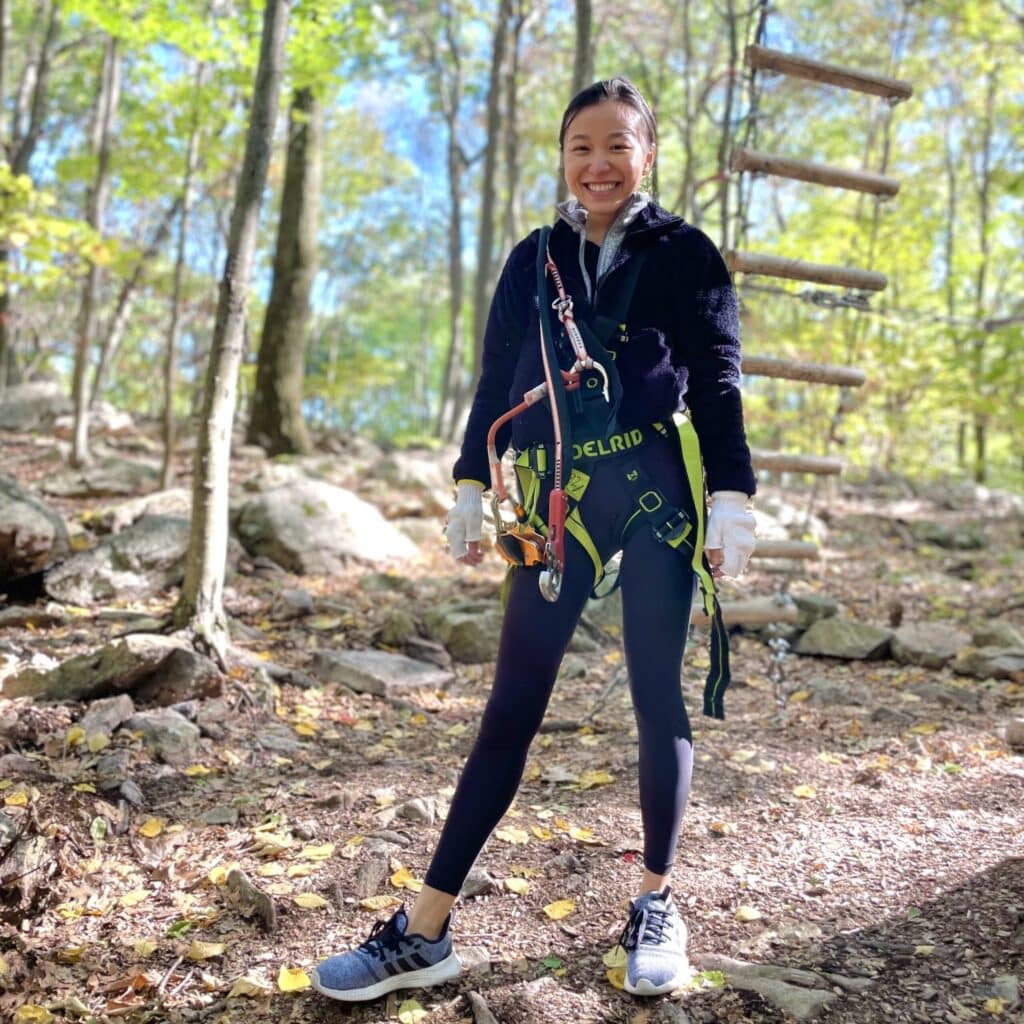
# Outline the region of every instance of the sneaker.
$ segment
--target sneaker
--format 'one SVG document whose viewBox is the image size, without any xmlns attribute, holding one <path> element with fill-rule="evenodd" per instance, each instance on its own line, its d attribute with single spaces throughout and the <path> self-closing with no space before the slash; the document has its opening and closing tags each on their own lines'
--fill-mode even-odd
<svg viewBox="0 0 1024 1024">
<path fill-rule="evenodd" d="M 371 1000 L 397 989 L 424 987 L 438 984 L 457 977 L 462 965 L 453 948 L 449 928 L 451 917 L 446 920 L 440 936 L 435 940 L 428 940 L 421 934 L 406 934 L 408 917 L 401 907 L 388 922 L 378 921 L 365 941 L 355 949 L 343 954 L 331 957 L 319 964 L 312 972 L 312 984 L 317 991 L 331 998 L 344 1001 Z"/>
<path fill-rule="evenodd" d="M 686 951 L 688 932 L 670 896 L 670 890 L 667 886 L 662 892 L 654 891 L 644 894 L 631 904 L 629 919 L 619 941 L 628 954 L 624 988 L 632 994 L 649 996 L 667 993 L 684 984 L 692 977 Z"/>
</svg>

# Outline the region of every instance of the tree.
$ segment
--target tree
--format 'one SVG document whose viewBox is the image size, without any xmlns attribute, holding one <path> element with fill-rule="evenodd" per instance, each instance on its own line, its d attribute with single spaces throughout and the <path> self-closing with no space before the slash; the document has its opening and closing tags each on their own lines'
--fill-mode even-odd
<svg viewBox="0 0 1024 1024">
<path fill-rule="evenodd" d="M 291 453 L 308 454 L 312 449 L 303 415 L 302 406 L 307 328 L 310 314 L 310 294 L 317 267 L 317 232 L 322 170 L 323 110 L 311 85 L 294 91 L 289 121 L 289 136 L 284 186 L 282 197 L 271 293 L 264 320 L 247 440 L 264 447 L 270 454 Z"/>
<path fill-rule="evenodd" d="M 265 186 L 277 114 L 290 0 L 266 0 L 258 66 L 253 90 L 251 116 L 231 220 L 227 252 L 205 382 L 195 457 L 190 540 L 182 591 L 172 614 L 175 625 L 189 630 L 197 642 L 215 654 L 222 664 L 229 638 L 222 600 L 228 533 L 228 503 L 229 463 L 238 374 L 243 352 L 248 287 L 251 275 L 263 191 Z"/>
</svg>

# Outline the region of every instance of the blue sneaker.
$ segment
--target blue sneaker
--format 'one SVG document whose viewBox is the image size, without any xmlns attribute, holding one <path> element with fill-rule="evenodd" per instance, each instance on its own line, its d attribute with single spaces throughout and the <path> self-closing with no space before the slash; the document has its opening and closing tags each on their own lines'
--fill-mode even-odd
<svg viewBox="0 0 1024 1024">
<path fill-rule="evenodd" d="M 620 939 L 620 943 L 628 954 L 624 988 L 631 994 L 648 996 L 664 994 L 684 985 L 692 976 L 686 952 L 688 933 L 686 925 L 679 916 L 670 894 L 670 888 L 666 886 L 664 890 L 648 892 L 631 903 L 629 919 Z"/>
<path fill-rule="evenodd" d="M 355 949 L 343 954 L 331 957 L 319 964 L 312 972 L 312 983 L 315 989 L 329 998 L 351 1002 L 375 999 L 394 990 L 435 985 L 457 977 L 462 965 L 453 948 L 449 928 L 451 917 L 446 920 L 440 936 L 432 941 L 419 934 L 406 934 L 408 919 L 403 906 L 387 921 L 377 921 L 367 939 Z"/>
</svg>

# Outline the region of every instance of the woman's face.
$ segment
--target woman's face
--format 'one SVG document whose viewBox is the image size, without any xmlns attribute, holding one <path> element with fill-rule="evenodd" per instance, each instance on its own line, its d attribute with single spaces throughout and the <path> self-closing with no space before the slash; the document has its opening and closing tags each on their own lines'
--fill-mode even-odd
<svg viewBox="0 0 1024 1024">
<path fill-rule="evenodd" d="M 638 190 L 640 182 L 653 165 L 655 147 L 647 137 L 641 115 L 631 107 L 618 101 L 606 100 L 580 110 L 566 128 L 563 146 L 564 176 L 569 189 L 588 211 L 588 226 L 608 226 L 623 203 Z"/>
</svg>

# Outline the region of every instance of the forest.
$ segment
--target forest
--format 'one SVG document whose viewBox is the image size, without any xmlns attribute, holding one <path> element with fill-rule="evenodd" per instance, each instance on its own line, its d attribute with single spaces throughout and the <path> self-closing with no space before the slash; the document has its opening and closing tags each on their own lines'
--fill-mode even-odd
<svg viewBox="0 0 1024 1024">
<path fill-rule="evenodd" d="M 608 0 L 0 0 L 0 1018 L 16 1024 L 391 1021 L 407 1024 L 747 1024 L 1010 1021 L 1023 1000 L 1024 562 L 1024 7 L 1019 0 L 810 0 L 795 3 Z M 758 480 L 756 548 L 746 576 L 720 584 L 733 668 L 726 722 L 698 717 L 710 622 L 695 613 L 683 673 L 696 764 L 672 890 L 690 929 L 692 980 L 656 1000 L 628 995 L 620 930 L 641 861 L 637 739 L 623 650 L 622 593 L 587 602 L 515 800 L 462 888 L 454 919 L 464 972 L 449 984 L 341 1007 L 311 990 L 316 963 L 361 941 L 375 920 L 416 898 L 487 700 L 501 633 L 502 562 L 457 566 L 443 544 L 454 463 L 478 380 L 490 302 L 509 252 L 566 198 L 557 134 L 565 104 L 586 84 L 626 74 L 658 117 L 657 159 L 643 186 L 662 207 L 701 229 L 721 252 L 740 301 L 743 413 Z"/>
</svg>

